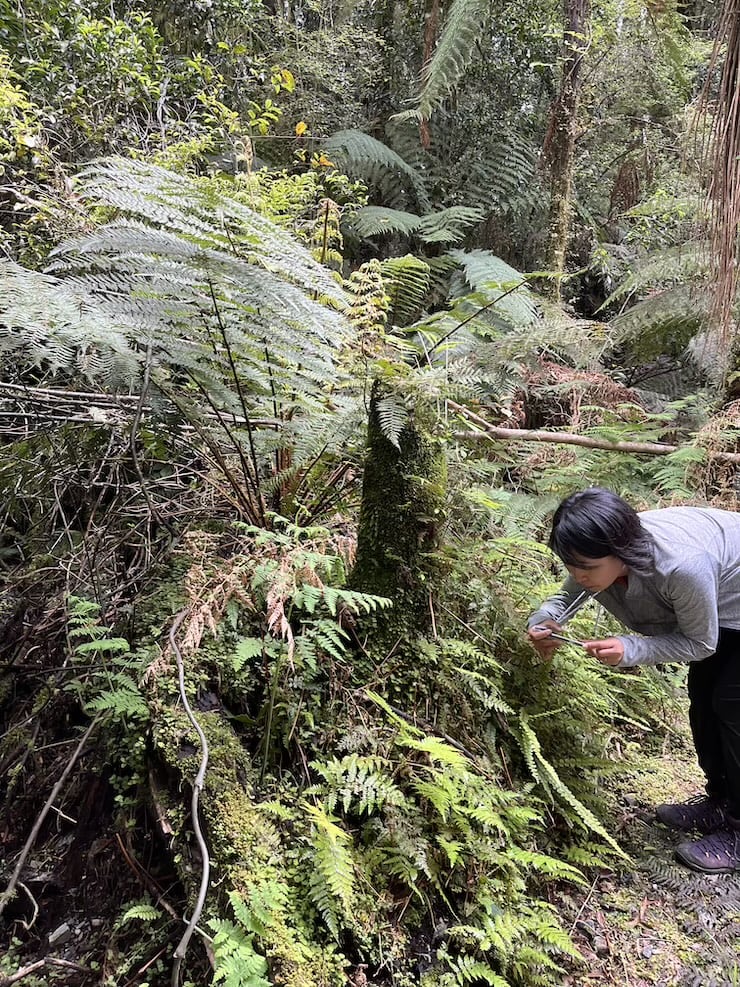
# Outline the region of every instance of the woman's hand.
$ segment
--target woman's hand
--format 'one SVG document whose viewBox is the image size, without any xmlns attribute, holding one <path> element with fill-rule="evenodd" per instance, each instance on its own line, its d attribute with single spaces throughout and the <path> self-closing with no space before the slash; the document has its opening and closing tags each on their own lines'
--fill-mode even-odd
<svg viewBox="0 0 740 987">
<path fill-rule="evenodd" d="M 532 627 L 528 630 L 527 635 L 528 639 L 540 656 L 547 660 L 551 659 L 555 650 L 560 647 L 563 642 L 552 639 L 551 634 L 554 631 L 559 633 L 562 627 L 554 621 L 549 619 L 543 621 Z"/>
<path fill-rule="evenodd" d="M 612 637 L 607 639 L 587 641 L 584 641 L 583 644 L 587 652 L 603 664 L 610 666 L 614 666 L 618 665 L 624 655 L 624 645 L 619 639 Z"/>
</svg>

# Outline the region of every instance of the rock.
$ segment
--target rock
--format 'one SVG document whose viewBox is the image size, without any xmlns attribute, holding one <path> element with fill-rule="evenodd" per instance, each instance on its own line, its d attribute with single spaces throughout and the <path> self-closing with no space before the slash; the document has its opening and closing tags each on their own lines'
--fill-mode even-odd
<svg viewBox="0 0 740 987">
<path fill-rule="evenodd" d="M 59 927 L 49 934 L 49 946 L 58 946 L 67 942 L 72 936 L 72 930 L 69 924 L 65 922 L 60 925 Z"/>
<path fill-rule="evenodd" d="M 610 949 L 608 941 L 605 936 L 598 934 L 593 938 L 593 948 L 597 956 L 605 956 L 610 954 Z"/>
</svg>

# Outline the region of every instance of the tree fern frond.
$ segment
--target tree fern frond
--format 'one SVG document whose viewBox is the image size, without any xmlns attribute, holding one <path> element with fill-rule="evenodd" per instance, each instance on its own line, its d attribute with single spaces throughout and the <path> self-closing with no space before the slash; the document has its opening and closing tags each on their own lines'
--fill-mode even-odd
<svg viewBox="0 0 740 987">
<path fill-rule="evenodd" d="M 453 206 L 424 216 L 418 230 L 420 238 L 427 243 L 453 243 L 463 239 L 468 228 L 480 222 L 484 216 L 483 210 L 477 207 Z"/>
<path fill-rule="evenodd" d="M 92 384 L 104 382 L 111 387 L 130 387 L 138 381 L 142 372 L 142 359 L 128 337 L 129 327 L 125 321 L 102 310 L 83 288 L 60 281 L 53 277 L 26 270 L 11 262 L 0 260 L 0 352 L 9 355 L 22 367 L 36 367 L 54 372 L 78 373 Z"/>
<path fill-rule="evenodd" d="M 351 218 L 351 225 L 360 236 L 367 237 L 378 235 L 398 233 L 408 236 L 416 233 L 424 243 L 455 243 L 460 241 L 469 227 L 481 221 L 484 215 L 481 209 L 462 206 L 456 206 L 419 216 L 408 212 L 377 206 L 367 206 L 357 211 Z"/>
<path fill-rule="evenodd" d="M 675 283 L 697 282 L 707 274 L 708 265 L 706 244 L 701 243 L 684 243 L 654 252 L 632 265 L 629 273 L 613 293 L 607 298 L 602 307 L 607 307 L 631 294 L 655 287 L 666 287 Z"/>
<path fill-rule="evenodd" d="M 324 149 L 348 174 L 362 178 L 372 184 L 382 185 L 387 178 L 393 179 L 389 190 L 392 200 L 399 199 L 398 179 L 402 179 L 407 189 L 412 192 L 415 199 L 422 211 L 427 211 L 431 205 L 421 175 L 398 154 L 382 142 L 359 130 L 345 130 L 333 134 L 324 144 Z"/>
<path fill-rule="evenodd" d="M 480 33 L 490 5 L 483 0 L 452 0 L 446 20 L 434 54 L 422 71 L 421 88 L 418 99 L 418 113 L 422 119 L 429 119 L 433 111 L 450 93 L 460 80 L 475 51 L 475 42 Z"/>
<path fill-rule="evenodd" d="M 656 293 L 633 306 L 613 319 L 609 324 L 614 333 L 614 341 L 629 341 L 640 359 L 648 360 L 665 353 L 680 354 L 694 335 L 707 323 L 709 305 L 708 296 L 688 285 L 682 284 Z"/>
<path fill-rule="evenodd" d="M 392 324 L 398 326 L 405 326 L 418 317 L 423 306 L 430 286 L 430 267 L 428 263 L 410 254 L 401 257 L 391 258 L 383 261 L 381 265 L 383 276 L 386 281 L 388 294 L 390 302 L 389 317 Z"/>
<path fill-rule="evenodd" d="M 276 403 L 296 425 L 326 405 L 326 382 L 343 378 L 338 355 L 353 336 L 352 326 L 337 309 L 346 309 L 347 297 L 328 272 L 297 241 L 263 217 L 210 186 L 140 162 L 113 159 L 93 165 L 82 174 L 81 196 L 126 214 L 98 230 L 58 248 L 53 255 L 54 270 L 65 272 L 73 291 L 82 292 L 104 325 L 114 323 L 132 351 L 150 347 L 153 379 L 169 378 L 172 368 L 198 382 L 213 406 L 230 413 L 274 414 Z"/>
<path fill-rule="evenodd" d="M 418 229 L 422 221 L 422 217 L 406 211 L 377 206 L 367 206 L 360 209 L 351 217 L 350 225 L 360 236 L 365 237 L 398 233 L 409 236 Z"/>
<path fill-rule="evenodd" d="M 287 278 L 307 292 L 316 292 L 343 306 L 343 294 L 328 270 L 316 262 L 310 253 L 293 236 L 244 204 L 216 189 L 147 162 L 113 157 L 96 162 L 79 174 L 79 194 L 85 200 L 115 208 L 155 229 L 174 230 L 203 250 L 230 253 L 260 265 Z M 86 240 L 84 236 L 78 246 L 83 253 Z"/>
<path fill-rule="evenodd" d="M 451 257 L 460 264 L 468 284 L 476 291 L 482 292 L 492 300 L 501 297 L 495 308 L 505 315 L 511 323 L 518 325 L 529 325 L 535 322 L 538 316 L 536 305 L 522 275 L 512 267 L 489 251 L 477 249 L 467 252 L 455 249 L 449 252 Z"/>
</svg>

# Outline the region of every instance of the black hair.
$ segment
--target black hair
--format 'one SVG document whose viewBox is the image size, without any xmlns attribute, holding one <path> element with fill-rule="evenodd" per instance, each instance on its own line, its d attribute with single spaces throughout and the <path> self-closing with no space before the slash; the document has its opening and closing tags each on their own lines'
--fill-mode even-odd
<svg viewBox="0 0 740 987">
<path fill-rule="evenodd" d="M 616 557 L 636 573 L 646 574 L 653 569 L 653 539 L 641 524 L 638 514 L 627 502 L 611 491 L 603 488 L 593 487 L 575 493 L 564 499 L 555 511 L 548 544 L 552 551 L 559 556 L 566 565 L 577 565 L 587 559 L 596 559 L 611 555 Z"/>
</svg>

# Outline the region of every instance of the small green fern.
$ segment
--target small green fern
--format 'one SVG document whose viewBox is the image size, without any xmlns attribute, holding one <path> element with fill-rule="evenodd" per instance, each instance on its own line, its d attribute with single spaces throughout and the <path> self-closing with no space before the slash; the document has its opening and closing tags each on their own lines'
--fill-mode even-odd
<svg viewBox="0 0 740 987">
<path fill-rule="evenodd" d="M 311 840 L 313 851 L 311 858 L 312 869 L 309 886 L 309 895 L 335 939 L 339 939 L 340 924 L 352 924 L 355 867 L 350 848 L 352 838 L 332 820 L 322 808 L 306 804 L 304 808 L 313 823 Z"/>
</svg>

